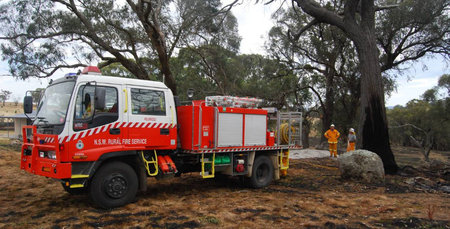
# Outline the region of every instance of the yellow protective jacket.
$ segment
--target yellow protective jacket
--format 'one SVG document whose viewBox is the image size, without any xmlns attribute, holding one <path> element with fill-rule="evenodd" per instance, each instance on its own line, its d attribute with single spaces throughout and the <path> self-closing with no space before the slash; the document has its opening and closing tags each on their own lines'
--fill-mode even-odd
<svg viewBox="0 0 450 229">
<path fill-rule="evenodd" d="M 330 129 L 326 131 L 324 135 L 328 140 L 328 143 L 337 143 L 338 141 L 338 137 L 339 139 L 340 134 L 336 129 L 332 130 Z"/>
</svg>

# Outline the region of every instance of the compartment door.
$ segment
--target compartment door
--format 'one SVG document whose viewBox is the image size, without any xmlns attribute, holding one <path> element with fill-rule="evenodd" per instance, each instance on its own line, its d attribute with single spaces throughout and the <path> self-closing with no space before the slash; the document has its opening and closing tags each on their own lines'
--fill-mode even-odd
<svg viewBox="0 0 450 229">
<path fill-rule="evenodd" d="M 243 142 L 243 114 L 229 113 L 219 113 L 218 118 L 218 138 L 217 143 L 218 147 L 242 146 Z"/>
<path fill-rule="evenodd" d="M 266 138 L 267 124 L 266 115 L 245 114 L 245 135 L 244 142 L 245 146 L 253 146 L 266 145 Z"/>
</svg>

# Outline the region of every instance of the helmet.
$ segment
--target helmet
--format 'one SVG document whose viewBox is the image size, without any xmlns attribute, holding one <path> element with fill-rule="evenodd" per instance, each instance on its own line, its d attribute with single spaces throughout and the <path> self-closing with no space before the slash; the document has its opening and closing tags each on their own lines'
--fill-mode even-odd
<svg viewBox="0 0 450 229">
<path fill-rule="evenodd" d="M 355 130 L 352 128 L 349 129 L 350 132 L 354 132 Z"/>
<path fill-rule="evenodd" d="M 330 127 L 335 127 L 335 125 L 333 124 L 331 124 Z"/>
</svg>

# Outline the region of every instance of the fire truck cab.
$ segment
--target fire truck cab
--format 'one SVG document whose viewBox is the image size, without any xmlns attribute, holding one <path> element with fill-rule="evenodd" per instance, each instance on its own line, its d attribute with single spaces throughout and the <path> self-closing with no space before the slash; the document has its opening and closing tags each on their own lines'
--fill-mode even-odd
<svg viewBox="0 0 450 229">
<path fill-rule="evenodd" d="M 31 173 L 60 180 L 65 190 L 71 194 L 88 193 L 95 204 L 103 208 L 112 208 L 124 205 L 134 200 L 138 190 L 146 190 L 147 177 L 177 176 L 187 172 L 199 172 L 203 178 L 212 178 L 219 173 L 228 175 L 245 177 L 251 186 L 257 188 L 269 185 L 271 181 L 286 173 L 288 166 L 289 148 L 300 148 L 301 115 L 289 112 L 289 116 L 278 114 L 275 130 L 270 132 L 268 125 L 270 116 L 267 110 L 250 107 L 255 104 L 247 100 L 233 101 L 232 97 L 212 97 L 203 101 L 193 101 L 191 105 L 177 107 L 172 91 L 160 82 L 105 76 L 95 67 L 86 67 L 81 74 L 69 74 L 62 78 L 51 82 L 45 91 L 37 109 L 36 117 L 31 125 L 23 128 L 23 142 L 21 160 L 21 169 Z M 31 95 L 24 98 L 24 113 L 31 113 L 33 108 Z"/>
</svg>

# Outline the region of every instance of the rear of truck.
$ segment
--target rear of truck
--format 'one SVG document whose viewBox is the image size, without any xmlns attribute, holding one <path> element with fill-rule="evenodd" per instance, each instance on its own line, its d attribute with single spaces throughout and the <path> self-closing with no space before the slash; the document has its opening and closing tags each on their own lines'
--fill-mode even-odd
<svg viewBox="0 0 450 229">
<path fill-rule="evenodd" d="M 264 109 L 258 108 L 260 100 L 252 98 L 244 98 L 228 96 L 213 96 L 200 101 L 193 101 L 191 105 L 177 107 L 177 113 L 179 125 L 179 137 L 182 151 L 178 154 L 187 158 L 198 157 L 190 164 L 180 161 L 179 169 L 191 168 L 191 171 L 199 171 L 203 178 L 212 178 L 219 174 L 233 176 L 239 176 L 247 178 L 249 185 L 256 188 L 264 187 L 270 184 L 273 179 L 277 179 L 286 174 L 289 166 L 289 150 L 295 148 L 301 148 L 301 113 L 285 113 L 279 112 L 275 109 Z"/>
</svg>

